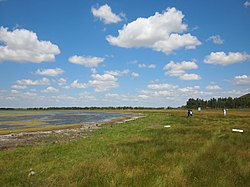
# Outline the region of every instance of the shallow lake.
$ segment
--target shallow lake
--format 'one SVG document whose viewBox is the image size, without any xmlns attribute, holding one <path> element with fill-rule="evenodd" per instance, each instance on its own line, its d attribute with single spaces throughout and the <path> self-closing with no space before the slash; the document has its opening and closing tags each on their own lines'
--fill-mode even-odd
<svg viewBox="0 0 250 187">
<path fill-rule="evenodd" d="M 120 117 L 128 117 L 133 115 L 131 114 L 120 113 L 98 112 L 73 112 L 75 111 L 70 112 L 66 111 L 54 112 L 49 111 L 49 112 L 45 111 L 39 112 L 35 111 L 33 112 L 29 111 L 21 112 L 10 111 L 8 112 L 0 112 L 0 128 L 11 129 L 33 128 L 45 126 L 69 125 L 74 124 L 91 124 L 107 122 Z"/>
</svg>

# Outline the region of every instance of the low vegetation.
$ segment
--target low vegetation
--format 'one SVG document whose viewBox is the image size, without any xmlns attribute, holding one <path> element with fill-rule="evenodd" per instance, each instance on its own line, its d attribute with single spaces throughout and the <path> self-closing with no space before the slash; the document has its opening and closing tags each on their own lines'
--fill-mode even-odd
<svg viewBox="0 0 250 187">
<path fill-rule="evenodd" d="M 104 128 L 94 131 L 87 137 L 80 138 L 75 141 L 68 141 L 48 142 L 38 145 L 24 145 L 20 147 L 7 149 L 0 152 L 0 186 L 121 186 L 248 186 L 250 183 L 250 149 L 249 145 L 250 139 L 250 110 L 229 110 L 228 114 L 225 118 L 221 110 L 205 110 L 199 113 L 194 110 L 194 116 L 188 118 L 185 110 L 144 110 L 139 112 L 143 112 L 146 117 L 124 123 L 125 124 L 114 125 L 106 124 Z M 232 128 L 244 129 L 243 133 L 232 132 Z M 172 126 L 169 128 L 164 128 L 168 125 Z"/>
</svg>

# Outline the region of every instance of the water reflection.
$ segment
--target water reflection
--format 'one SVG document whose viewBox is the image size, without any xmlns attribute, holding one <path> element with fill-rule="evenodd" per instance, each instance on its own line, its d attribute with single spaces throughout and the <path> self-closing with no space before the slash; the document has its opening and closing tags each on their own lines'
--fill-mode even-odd
<svg viewBox="0 0 250 187">
<path fill-rule="evenodd" d="M 99 123 L 111 121 L 113 119 L 121 117 L 125 117 L 132 116 L 131 114 L 117 113 L 95 112 L 48 112 L 44 113 L 44 112 L 40 114 L 36 113 L 34 115 L 30 113 L 28 114 L 24 114 L 26 113 L 16 116 L 12 116 L 7 114 L 6 116 L 1 116 L 0 119 L 0 128 L 14 129 L 27 128 L 32 128 L 44 126 L 58 125 L 83 124 Z M 39 125 L 34 126 L 30 125 L 25 125 L 28 121 L 30 124 L 30 121 L 39 121 Z"/>
</svg>

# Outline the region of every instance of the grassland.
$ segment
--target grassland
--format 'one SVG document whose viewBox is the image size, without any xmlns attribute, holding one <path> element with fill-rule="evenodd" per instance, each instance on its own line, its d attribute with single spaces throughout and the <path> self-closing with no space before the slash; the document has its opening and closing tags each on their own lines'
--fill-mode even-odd
<svg viewBox="0 0 250 187">
<path fill-rule="evenodd" d="M 164 110 L 160 111 L 137 111 L 145 114 L 147 117 L 117 125 L 106 124 L 104 128 L 91 132 L 88 137 L 81 138 L 75 141 L 53 141 L 38 145 L 24 145 L 20 147 L 7 149 L 0 152 L 0 186 L 121 186 L 240 186 L 249 186 L 250 182 L 250 110 L 228 110 L 228 117 L 224 117 L 221 110 L 213 110 L 198 112 L 194 110 L 194 116 L 187 118 L 186 111 L 180 110 Z M 232 128 L 244 129 L 244 133 L 233 133 Z M 171 125 L 171 128 L 164 128 L 165 125 Z M 48 139 L 54 137 L 45 137 Z"/>
</svg>

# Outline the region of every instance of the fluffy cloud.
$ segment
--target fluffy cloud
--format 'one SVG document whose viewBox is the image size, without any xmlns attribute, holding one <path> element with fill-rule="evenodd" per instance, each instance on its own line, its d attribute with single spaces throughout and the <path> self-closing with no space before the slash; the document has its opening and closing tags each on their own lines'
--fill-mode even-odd
<svg viewBox="0 0 250 187">
<path fill-rule="evenodd" d="M 60 68 L 56 68 L 54 69 L 46 69 L 42 70 L 38 69 L 35 74 L 39 75 L 48 76 L 56 76 L 61 74 L 65 71 Z"/>
<path fill-rule="evenodd" d="M 224 41 L 223 40 L 219 35 L 212 35 L 214 36 L 210 36 L 207 40 L 207 41 L 211 41 L 215 44 L 223 44 Z"/>
<path fill-rule="evenodd" d="M 105 94 L 105 98 L 118 98 L 116 99 L 120 98 L 119 94 L 110 93 L 106 93 L 108 94 Z"/>
<path fill-rule="evenodd" d="M 181 80 L 200 80 L 201 78 L 201 76 L 197 74 L 188 74 L 186 73 L 182 75 L 179 77 Z"/>
<path fill-rule="evenodd" d="M 57 82 L 59 86 L 63 86 L 67 83 L 66 79 L 62 78 L 60 78 Z"/>
<path fill-rule="evenodd" d="M 59 90 L 53 87 L 50 86 L 45 89 L 41 91 L 44 93 L 58 93 L 59 91 Z"/>
<path fill-rule="evenodd" d="M 119 86 L 117 80 L 117 78 L 113 75 L 105 73 L 105 74 L 102 75 L 98 74 L 93 74 L 92 76 L 93 80 L 90 80 L 89 83 L 90 86 L 94 87 L 96 92 L 100 92 L 108 90 L 112 88 L 115 88 Z"/>
<path fill-rule="evenodd" d="M 174 96 L 174 92 L 173 91 L 163 90 L 159 90 L 161 91 L 157 91 L 153 92 L 153 96 L 158 97 L 170 97 Z"/>
<path fill-rule="evenodd" d="M 84 92 L 79 94 L 80 98 L 80 99 L 84 99 L 87 100 L 85 99 L 90 100 L 96 100 L 96 96 L 92 94 L 87 92 Z"/>
<path fill-rule="evenodd" d="M 32 81 L 34 80 L 26 79 L 18 80 L 16 83 L 19 85 L 31 86 L 38 85 L 48 85 L 50 84 L 50 80 L 46 78 L 41 78 L 43 79 Z"/>
<path fill-rule="evenodd" d="M 104 61 L 106 59 L 98 57 L 86 56 L 79 56 L 75 55 L 68 58 L 69 62 L 76 64 L 82 65 L 86 67 L 97 67 L 99 64 L 100 63 Z"/>
<path fill-rule="evenodd" d="M 36 93 L 30 92 L 26 92 L 22 93 L 21 97 L 31 99 L 37 99 L 38 97 Z"/>
<path fill-rule="evenodd" d="M 148 99 L 150 97 L 147 95 L 140 94 L 139 96 L 138 94 L 138 98 L 144 99 Z"/>
<path fill-rule="evenodd" d="M 138 96 L 142 96 L 138 98 L 144 98 L 142 99 L 149 98 L 156 98 L 167 97 L 171 97 L 175 95 L 175 91 L 177 90 L 153 90 L 155 91 L 149 90 L 142 90 L 139 92 L 143 93 Z"/>
<path fill-rule="evenodd" d="M 223 52 L 211 52 L 210 55 L 206 56 L 204 60 L 205 63 L 210 64 L 216 64 L 225 66 L 228 65 L 241 62 L 250 60 L 250 55 L 246 53 L 234 52 L 230 52 L 227 54 Z"/>
<path fill-rule="evenodd" d="M 198 80 L 202 78 L 199 75 L 195 74 L 187 74 L 186 71 L 189 70 L 193 70 L 198 68 L 198 65 L 193 61 L 184 61 L 177 63 L 173 62 L 175 61 L 170 61 L 170 63 L 166 65 L 165 65 L 163 69 L 166 70 L 165 74 L 171 76 L 176 76 L 180 78 L 182 80 Z"/>
<path fill-rule="evenodd" d="M 122 19 L 120 15 L 116 15 L 116 14 L 112 12 L 111 7 L 106 4 L 105 5 L 98 7 L 100 8 L 94 8 L 94 6 L 91 10 L 93 15 L 98 18 L 106 24 L 116 23 L 122 21 Z"/>
<path fill-rule="evenodd" d="M 205 88 L 208 90 L 221 90 L 221 87 L 217 85 L 209 85 Z"/>
<path fill-rule="evenodd" d="M 24 85 L 14 85 L 12 86 L 11 87 L 11 88 L 16 89 L 26 89 L 28 87 Z"/>
<path fill-rule="evenodd" d="M 245 8 L 246 7 L 250 6 L 250 2 L 248 1 L 247 0 L 244 4 Z"/>
<path fill-rule="evenodd" d="M 106 73 L 114 76 L 118 76 L 127 75 L 130 71 L 127 69 L 121 71 L 120 70 L 106 71 L 104 72 Z"/>
<path fill-rule="evenodd" d="M 7 61 L 26 62 L 39 63 L 43 62 L 54 61 L 55 59 L 55 55 L 60 54 L 60 51 L 57 45 L 53 44 L 49 41 L 39 41 L 36 33 L 33 32 L 25 29 L 16 29 L 12 31 L 8 31 L 8 28 L 0 27 L 0 43 L 2 43 L 5 45 L 0 45 L 0 61 Z"/>
<path fill-rule="evenodd" d="M 74 97 L 63 94 L 64 95 L 59 95 L 53 96 L 51 97 L 53 101 L 57 102 L 61 102 L 60 103 L 67 101 L 65 102 L 69 102 L 74 101 L 72 102 L 76 101 L 76 97 L 75 99 Z"/>
<path fill-rule="evenodd" d="M 133 72 L 131 74 L 132 77 L 139 77 L 141 75 L 139 73 Z"/>
<path fill-rule="evenodd" d="M 178 85 L 177 87 L 177 85 L 173 85 L 165 83 L 163 84 L 149 84 L 147 87 L 151 90 L 142 90 L 140 91 L 142 96 L 144 96 L 140 98 L 144 98 L 151 97 L 149 98 L 159 97 L 157 98 L 162 97 L 173 97 L 177 92 Z"/>
<path fill-rule="evenodd" d="M 235 84 L 240 85 L 250 85 L 250 75 L 242 75 L 240 76 L 235 76 L 234 81 Z"/>
<path fill-rule="evenodd" d="M 189 33 L 180 35 L 185 31 L 186 31 L 188 26 L 186 24 L 182 23 L 184 16 L 181 11 L 177 10 L 174 8 L 167 8 L 162 14 L 157 12 L 156 11 L 155 15 L 147 18 L 139 18 L 134 21 L 123 26 L 122 30 L 118 31 L 119 35 L 116 37 L 110 35 L 106 37 L 107 41 L 111 44 L 116 46 L 128 48 L 136 47 L 140 47 L 151 48 L 154 50 L 163 52 L 167 55 L 177 49 L 182 48 L 192 49 L 201 44 L 201 42 L 194 36 Z"/>
<path fill-rule="evenodd" d="M 156 68 L 156 65 L 154 64 L 148 64 L 150 65 L 142 64 L 138 64 L 138 67 L 141 68 L 147 68 L 152 69 Z"/>
<path fill-rule="evenodd" d="M 69 87 L 70 88 L 82 89 L 87 87 L 87 85 L 83 83 L 78 83 L 78 80 L 74 80 Z"/>
<path fill-rule="evenodd" d="M 172 76 L 179 76 L 185 73 L 186 70 L 190 70 L 197 69 L 198 67 L 198 65 L 193 61 L 183 61 L 179 63 L 175 63 L 174 61 L 170 61 L 170 63 L 164 66 L 164 70 L 167 70 L 166 74 Z"/>
<path fill-rule="evenodd" d="M 195 86 L 193 87 L 189 87 L 179 88 L 179 91 L 182 93 L 194 94 L 198 94 L 200 91 L 200 86 Z"/>
<path fill-rule="evenodd" d="M 208 98 L 211 98 L 211 95 L 213 95 L 213 92 L 205 92 L 200 89 L 200 86 L 190 86 L 181 88 L 178 89 L 179 97 L 181 97 L 186 100 L 191 97 L 194 98 L 194 97 L 197 98 L 206 98 L 208 95 Z"/>
<path fill-rule="evenodd" d="M 165 90 L 174 89 L 178 87 L 177 85 L 165 84 L 150 84 L 149 83 L 148 88 L 155 90 Z"/>
<path fill-rule="evenodd" d="M 20 92 L 16 90 L 11 90 L 11 93 L 14 94 L 19 94 Z"/>
</svg>

